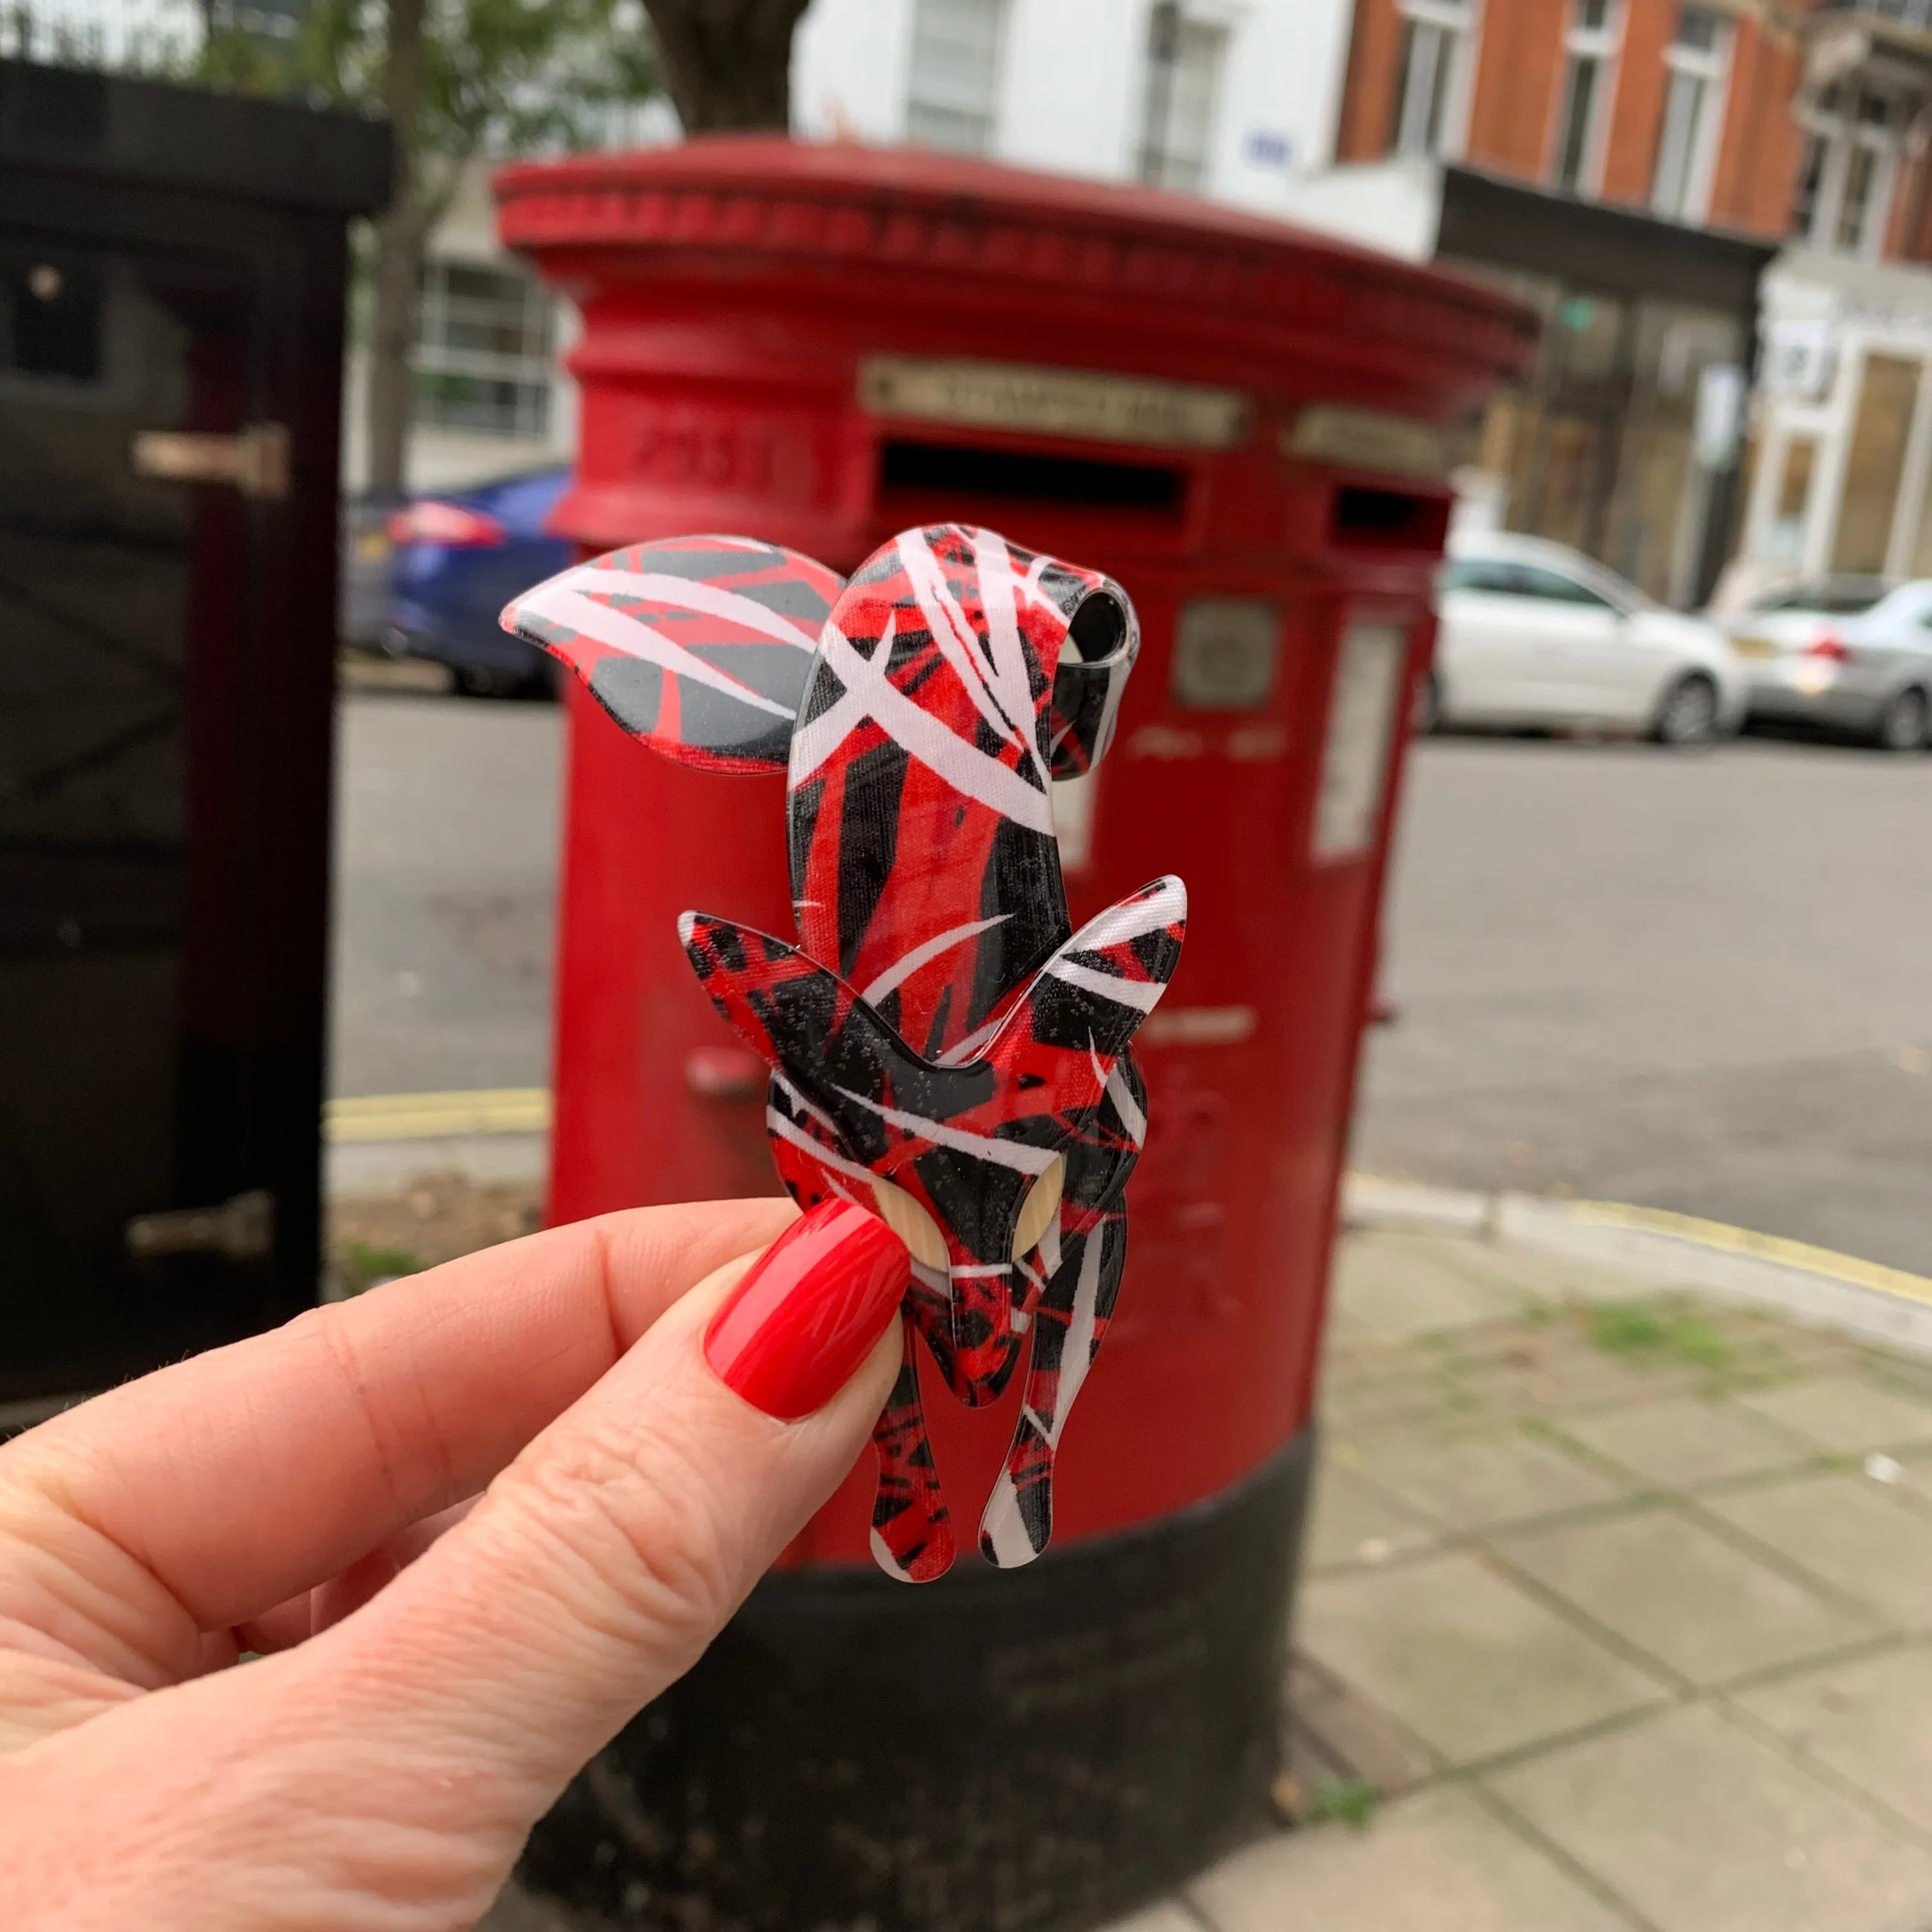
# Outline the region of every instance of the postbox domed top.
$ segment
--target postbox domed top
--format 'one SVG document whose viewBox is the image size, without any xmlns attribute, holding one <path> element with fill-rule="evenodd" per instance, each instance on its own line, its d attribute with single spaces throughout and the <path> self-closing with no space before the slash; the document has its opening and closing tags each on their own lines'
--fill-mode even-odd
<svg viewBox="0 0 1932 1932">
<path fill-rule="evenodd" d="M 1508 297 L 1455 275 L 1385 257 L 1262 216 L 1166 191 L 1090 182 L 920 149 L 754 136 L 705 136 L 667 146 L 510 166 L 495 182 L 502 239 L 572 280 L 598 282 L 618 268 L 613 256 L 649 255 L 654 278 L 678 262 L 730 273 L 890 271 L 900 279 L 898 300 L 916 299 L 919 281 L 936 300 L 965 287 L 1078 306 L 1156 305 L 1165 326 L 1185 332 L 1264 336 L 1305 354 L 1311 331 L 1346 352 L 1382 344 L 1437 364 L 1452 391 L 1472 379 L 1482 386 L 1522 373 L 1535 338 L 1532 318 Z"/>
</svg>

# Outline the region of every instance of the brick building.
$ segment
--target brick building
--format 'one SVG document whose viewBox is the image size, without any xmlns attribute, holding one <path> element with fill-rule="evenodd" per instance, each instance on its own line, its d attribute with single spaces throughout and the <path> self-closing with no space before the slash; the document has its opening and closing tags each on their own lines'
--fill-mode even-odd
<svg viewBox="0 0 1932 1932">
<path fill-rule="evenodd" d="M 1782 240 L 1804 139 L 1790 110 L 1804 70 L 1800 36 L 1779 20 L 1792 10 L 1758 3 L 1683 4 L 1678 0 L 1358 0 L 1336 150 L 1346 160 L 1373 160 L 1390 153 L 1430 153 L 1509 178 L 1681 221 Z"/>
<path fill-rule="evenodd" d="M 1913 567 L 1932 446 L 1932 277 L 1921 266 L 1932 250 L 1932 0 L 1358 0 L 1331 169 L 1304 182 L 1296 213 L 1373 244 L 1455 263 L 1509 285 L 1545 315 L 1545 350 L 1535 382 L 1472 427 L 1469 481 L 1498 518 L 1578 544 L 1673 602 L 1700 602 L 1734 550 L 1765 573 L 1801 569 Z M 1766 377 L 1748 413 L 1735 406 L 1761 363 Z"/>
</svg>

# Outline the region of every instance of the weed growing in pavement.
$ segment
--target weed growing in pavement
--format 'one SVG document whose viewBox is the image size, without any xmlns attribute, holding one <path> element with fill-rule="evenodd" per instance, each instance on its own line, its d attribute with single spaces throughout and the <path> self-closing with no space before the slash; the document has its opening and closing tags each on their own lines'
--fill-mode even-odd
<svg viewBox="0 0 1932 1932">
<path fill-rule="evenodd" d="M 1717 1370 L 1730 1364 L 1733 1352 L 1731 1343 L 1712 1321 L 1699 1314 L 1668 1301 L 1604 1303 L 1589 1310 L 1586 1329 L 1592 1344 L 1606 1353 L 1634 1357 L 1673 1357 L 1700 1367 Z"/>
<path fill-rule="evenodd" d="M 1329 1777 L 1318 1780 L 1312 1791 L 1306 1815 L 1310 1822 L 1343 1822 L 1358 1829 L 1365 1829 L 1374 1818 L 1379 1804 L 1379 1795 L 1374 1786 L 1365 1780 Z"/>
<path fill-rule="evenodd" d="M 416 1256 L 410 1251 L 356 1242 L 348 1244 L 346 1256 L 358 1288 L 368 1288 L 384 1281 L 419 1272 L 422 1264 Z"/>
</svg>

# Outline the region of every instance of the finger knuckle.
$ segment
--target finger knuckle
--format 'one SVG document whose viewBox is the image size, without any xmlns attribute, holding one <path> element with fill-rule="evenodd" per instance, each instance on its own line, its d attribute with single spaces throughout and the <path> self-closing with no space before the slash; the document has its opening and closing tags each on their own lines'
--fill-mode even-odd
<svg viewBox="0 0 1932 1932">
<path fill-rule="evenodd" d="M 519 1471 L 516 1504 L 544 1533 L 585 1586 L 586 1606 L 676 1648 L 701 1648 L 727 1618 L 742 1593 L 742 1551 L 718 1484 L 698 1445 L 670 1430 L 634 1431 L 605 1425 L 577 1432 L 568 1443 Z"/>
</svg>

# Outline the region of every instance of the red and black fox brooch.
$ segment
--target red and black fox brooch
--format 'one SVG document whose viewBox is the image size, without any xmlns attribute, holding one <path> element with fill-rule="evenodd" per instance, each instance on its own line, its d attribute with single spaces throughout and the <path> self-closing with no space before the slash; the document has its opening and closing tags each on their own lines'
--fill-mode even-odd
<svg viewBox="0 0 1932 1932">
<path fill-rule="evenodd" d="M 700 912 L 682 916 L 680 938 L 716 1009 L 771 1067 L 767 1126 L 779 1174 L 802 1207 L 833 1195 L 875 1208 L 913 1252 L 901 1373 L 874 1436 L 880 1467 L 871 1541 L 889 1574 L 924 1582 L 948 1569 L 956 1546 L 920 1406 L 917 1336 L 954 1396 L 974 1407 L 998 1400 L 1030 1342 L 1021 1413 L 1009 1457 L 980 1522 L 981 1550 L 997 1566 L 1024 1564 L 1049 1540 L 1054 1457 L 1071 1407 L 1104 1336 L 1126 1258 L 1124 1188 L 1145 1137 L 1146 1090 L 1127 1046 L 1178 963 L 1186 908 L 1180 880 L 1163 877 L 1072 932 L 1055 838 L 1052 781 L 1083 773 L 1105 753 L 1139 639 L 1126 594 L 1100 574 L 1014 548 L 992 531 L 949 524 L 904 532 L 866 561 L 848 582 L 804 556 L 752 540 L 710 536 L 636 544 L 562 572 L 512 603 L 504 626 L 568 664 L 620 726 L 666 756 L 718 772 L 785 772 L 796 944 Z"/>
</svg>

